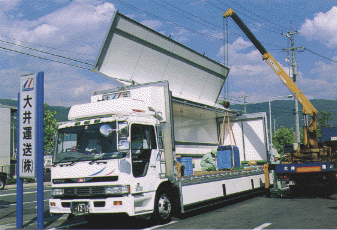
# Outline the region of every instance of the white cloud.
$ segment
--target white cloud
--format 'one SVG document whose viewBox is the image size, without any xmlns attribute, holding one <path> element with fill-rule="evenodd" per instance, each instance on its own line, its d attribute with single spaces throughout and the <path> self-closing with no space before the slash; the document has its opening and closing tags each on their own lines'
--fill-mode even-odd
<svg viewBox="0 0 337 230">
<path fill-rule="evenodd" d="M 233 43 L 229 44 L 228 45 L 228 53 L 230 54 L 235 53 L 233 54 L 237 53 L 237 51 L 243 50 L 249 47 L 253 46 L 254 45 L 250 42 L 245 41 L 242 37 L 238 37 Z M 218 56 L 224 56 L 225 48 L 223 45 L 220 49 L 219 53 L 218 51 Z"/>
<path fill-rule="evenodd" d="M 22 1 L 20 0 L 0 0 L 0 10 L 3 11 L 7 11 L 12 9 L 19 5 L 19 3 Z"/>
<path fill-rule="evenodd" d="M 172 31 L 170 34 L 172 38 L 173 39 L 178 42 L 183 43 L 189 40 L 188 37 L 190 37 L 192 34 L 190 32 L 183 28 L 177 27 L 175 27 L 175 31 Z"/>
<path fill-rule="evenodd" d="M 143 25 L 148 27 L 154 30 L 157 30 L 162 27 L 163 24 L 158 20 L 145 20 L 141 22 L 142 25 L 143 23 Z"/>
<path fill-rule="evenodd" d="M 242 96 L 244 91 L 249 96 L 247 99 L 250 103 L 254 103 L 266 101 L 275 97 L 282 95 L 288 95 L 290 92 L 273 70 L 266 62 L 262 60 L 262 57 L 258 50 L 252 49 L 253 45 L 249 42 L 244 41 L 240 36 L 236 41 L 228 45 L 229 53 L 229 62 L 230 70 L 228 79 L 229 83 L 229 95 L 234 97 L 240 95 Z M 224 48 L 222 46 L 217 56 L 223 56 Z M 286 67 L 281 67 L 288 73 L 289 69 Z"/>
<path fill-rule="evenodd" d="M 321 12 L 317 13 L 314 18 L 315 19 L 309 20 L 311 19 L 306 19 L 300 30 L 301 34 L 302 34 L 309 40 L 316 40 L 324 44 L 328 47 L 333 48 L 337 47 L 337 6 L 333 6 L 330 10 L 325 13 Z"/>
<path fill-rule="evenodd" d="M 253 103 L 267 101 L 279 96 L 289 95 L 291 93 L 287 86 L 285 86 L 269 65 L 264 61 L 263 61 L 260 53 L 256 49 L 252 50 L 252 45 L 240 38 L 229 45 L 229 60 L 230 71 L 228 79 L 229 83 L 229 97 L 234 99 L 240 97 L 241 102 L 244 91 L 247 96 L 247 103 Z M 337 63 L 332 62 L 328 63 L 322 62 L 317 62 L 314 67 L 310 72 L 308 76 L 303 76 L 300 71 L 296 84 L 308 99 L 322 98 L 333 99 L 337 99 L 337 83 L 335 74 L 337 71 Z M 289 74 L 289 68 L 281 65 L 285 72 L 291 76 L 292 73 Z M 218 55 L 223 56 L 223 48 L 222 46 Z M 310 78 L 310 76 L 315 76 L 315 78 Z"/>
<path fill-rule="evenodd" d="M 337 72 L 337 64 L 335 63 L 330 63 L 328 64 L 320 61 L 316 63 L 315 68 L 313 68 L 309 73 L 313 75 L 318 77 L 315 79 L 307 79 L 300 76 L 298 80 L 299 84 L 305 89 L 305 94 L 310 94 L 315 98 L 314 95 L 319 95 L 320 98 L 335 99 L 337 98 L 337 92 L 336 90 L 337 86 L 336 77 L 335 73 Z"/>
<path fill-rule="evenodd" d="M 55 35 L 55 34 L 59 29 L 53 25 L 43 24 L 34 29 L 33 32 L 34 33 L 40 38 L 44 39 L 49 38 Z"/>
<path fill-rule="evenodd" d="M 50 45 L 54 47 L 61 46 L 72 46 L 72 49 L 78 49 L 77 47 L 87 44 L 92 44 L 92 46 L 100 46 L 101 40 L 97 40 L 98 35 L 103 38 L 108 28 L 107 27 L 115 10 L 114 4 L 108 3 L 104 3 L 99 5 L 83 4 L 85 3 L 78 4 L 72 3 L 64 7 L 34 20 L 9 20 L 8 18 L 2 26 L 7 32 L 8 30 L 7 36 L 31 42 Z"/>
<path fill-rule="evenodd" d="M 45 72 L 45 93 L 46 101 L 54 101 L 53 105 L 64 106 L 71 106 L 75 104 L 86 103 L 90 103 L 90 96 L 92 96 L 95 91 L 105 90 L 106 89 L 113 88 L 113 85 L 107 81 L 104 83 L 98 83 L 93 80 L 95 79 L 90 79 L 83 77 L 83 75 L 77 72 L 76 69 L 71 67 L 67 68 L 62 68 L 62 71 L 57 71 L 57 63 L 52 71 Z M 93 73 L 92 75 L 94 78 L 95 76 Z"/>
<path fill-rule="evenodd" d="M 42 15 L 38 18 L 34 20 L 23 19 L 19 18 L 11 19 L 6 12 L 2 15 L 4 19 L 0 25 L 0 29 L 6 32 L 1 39 L 64 56 L 93 63 L 109 27 L 115 8 L 113 4 L 96 1 L 81 1 L 80 5 L 72 2 L 59 9 L 48 14 Z M 98 75 L 89 71 L 85 72 L 81 69 L 53 62 L 2 51 L 0 57 L 0 80 L 2 83 L 0 86 L 0 98 L 15 98 L 19 89 L 19 81 L 20 75 L 34 72 L 45 71 L 45 100 L 49 105 L 70 106 L 75 103 L 83 103 L 90 102 L 90 95 L 95 91 L 114 87 L 109 81 Z M 2 47 L 18 50 L 23 52 L 69 63 L 71 61 L 48 55 L 8 44 L 2 43 Z M 75 54 L 71 52 L 79 52 L 86 55 Z M 53 47 L 53 49 L 49 49 L 45 47 Z M 66 50 L 70 52 L 65 52 L 61 50 Z M 36 45 L 45 45 L 43 47 Z M 14 38 L 18 40 L 8 39 Z"/>
</svg>

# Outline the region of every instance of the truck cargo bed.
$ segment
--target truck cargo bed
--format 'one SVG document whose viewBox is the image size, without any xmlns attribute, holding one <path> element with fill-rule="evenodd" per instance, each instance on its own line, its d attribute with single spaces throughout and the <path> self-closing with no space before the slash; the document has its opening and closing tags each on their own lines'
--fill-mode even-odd
<svg viewBox="0 0 337 230">
<path fill-rule="evenodd" d="M 194 172 L 194 175 L 178 177 L 178 180 L 180 180 L 182 186 L 192 185 L 201 183 L 205 183 L 223 180 L 231 179 L 235 178 L 251 176 L 255 175 L 264 174 L 264 172 L 263 168 L 249 168 L 251 169 L 247 169 L 238 171 L 210 171 L 212 172 L 204 171 L 198 171 Z"/>
</svg>

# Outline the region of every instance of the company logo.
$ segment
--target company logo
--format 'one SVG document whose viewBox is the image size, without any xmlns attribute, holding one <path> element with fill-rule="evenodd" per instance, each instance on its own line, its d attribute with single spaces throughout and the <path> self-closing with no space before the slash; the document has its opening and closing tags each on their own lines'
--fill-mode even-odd
<svg viewBox="0 0 337 230">
<path fill-rule="evenodd" d="M 34 77 L 30 77 L 32 78 L 27 78 L 23 80 L 22 89 L 23 92 L 28 91 L 34 90 Z"/>
<path fill-rule="evenodd" d="M 87 177 L 85 178 L 76 178 L 70 179 L 73 181 L 79 183 L 87 182 L 91 180 L 93 178 L 91 177 Z"/>
</svg>

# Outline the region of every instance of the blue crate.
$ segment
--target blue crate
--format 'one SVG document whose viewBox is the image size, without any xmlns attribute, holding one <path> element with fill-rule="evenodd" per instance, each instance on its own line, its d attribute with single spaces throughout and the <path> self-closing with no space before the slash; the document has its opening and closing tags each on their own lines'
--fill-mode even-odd
<svg viewBox="0 0 337 230">
<path fill-rule="evenodd" d="M 222 146 L 218 147 L 217 152 L 217 168 L 220 169 L 231 169 L 233 166 L 232 155 L 234 151 L 234 166 L 235 168 L 241 166 L 240 162 L 240 158 L 239 149 L 235 146 L 233 146 L 233 150 L 232 151 L 232 146 L 228 145 L 230 146 Z"/>
<path fill-rule="evenodd" d="M 178 157 L 176 158 L 178 162 L 179 162 L 185 166 L 184 171 L 184 176 L 191 175 L 193 175 L 193 170 L 192 157 Z"/>
</svg>

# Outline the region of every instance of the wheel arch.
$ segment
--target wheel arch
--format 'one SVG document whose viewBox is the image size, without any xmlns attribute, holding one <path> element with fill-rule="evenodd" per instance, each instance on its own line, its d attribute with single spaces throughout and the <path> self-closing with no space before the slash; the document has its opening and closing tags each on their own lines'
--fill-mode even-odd
<svg viewBox="0 0 337 230">
<path fill-rule="evenodd" d="M 181 209 L 180 192 L 179 187 L 174 185 L 171 182 L 167 181 L 163 181 L 158 187 L 156 193 L 156 195 L 163 191 L 165 191 L 169 197 L 171 201 L 173 209 L 173 215 L 177 215 L 181 213 Z"/>
</svg>

